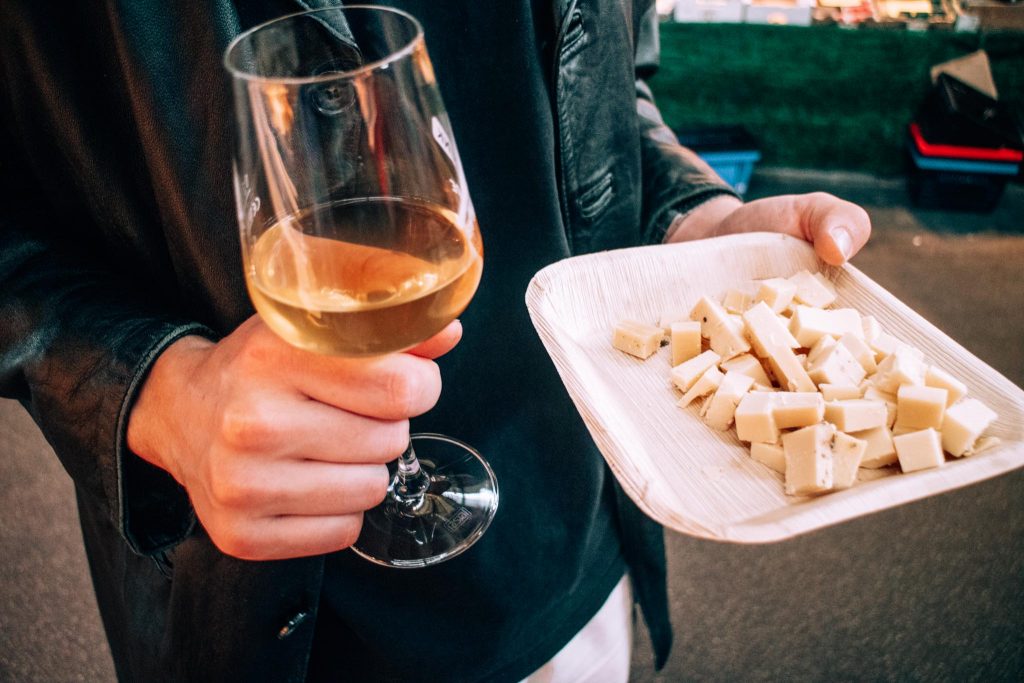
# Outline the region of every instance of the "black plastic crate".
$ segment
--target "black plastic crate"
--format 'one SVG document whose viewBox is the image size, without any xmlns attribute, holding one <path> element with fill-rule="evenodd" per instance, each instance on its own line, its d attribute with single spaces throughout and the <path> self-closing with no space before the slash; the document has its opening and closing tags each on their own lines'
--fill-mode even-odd
<svg viewBox="0 0 1024 683">
<path fill-rule="evenodd" d="M 944 72 L 939 77 L 920 108 L 916 120 L 923 136 L 929 143 L 984 148 L 1005 148 L 1024 150 L 1024 125 L 1018 112 L 1005 103 L 996 100 Z"/>
</svg>

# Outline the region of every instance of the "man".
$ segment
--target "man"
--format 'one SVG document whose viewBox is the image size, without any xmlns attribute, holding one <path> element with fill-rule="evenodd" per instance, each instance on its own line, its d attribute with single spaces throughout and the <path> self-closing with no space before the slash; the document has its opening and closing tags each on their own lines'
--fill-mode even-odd
<svg viewBox="0 0 1024 683">
<path fill-rule="evenodd" d="M 244 287 L 230 180 L 231 102 L 219 55 L 239 30 L 311 4 L 290 1 L 163 3 L 110 1 L 103 13 L 89 6 L 54 11 L 14 0 L 0 7 L 3 137 L 0 376 L 4 394 L 24 402 L 75 481 L 87 552 L 118 675 L 125 680 L 519 680 L 544 667 L 568 679 L 622 680 L 628 659 L 628 573 L 662 661 L 669 647 L 661 531 L 625 500 L 586 433 L 530 325 L 521 299 L 532 273 L 561 257 L 602 249 L 767 228 L 805 237 L 830 263 L 840 263 L 864 245 L 870 229 L 863 210 L 825 194 L 774 198 L 744 205 L 700 160 L 673 142 L 642 81 L 657 60 L 654 7 L 607 0 L 400 3 L 421 21 L 456 134 L 486 244 L 487 264 L 482 285 L 462 321 L 410 352 L 367 361 L 322 357 L 292 349 L 254 317 Z M 457 434 L 484 452 L 503 488 L 501 509 L 485 536 L 462 556 L 432 568 L 402 571 L 378 567 L 345 550 L 358 534 L 361 514 L 384 496 L 384 464 L 403 448 L 412 417 L 415 430 Z"/>
</svg>

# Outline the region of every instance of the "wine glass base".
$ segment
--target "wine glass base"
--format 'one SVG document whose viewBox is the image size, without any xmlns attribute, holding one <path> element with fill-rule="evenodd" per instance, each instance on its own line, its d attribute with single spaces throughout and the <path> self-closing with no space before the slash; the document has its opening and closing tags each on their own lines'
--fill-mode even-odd
<svg viewBox="0 0 1024 683">
<path fill-rule="evenodd" d="M 475 449 L 460 441 L 443 435 L 423 433 L 412 435 L 411 439 L 421 468 L 430 477 L 430 485 L 420 505 L 410 510 L 395 501 L 390 492 L 384 503 L 364 513 L 362 531 L 352 550 L 366 559 L 381 565 L 402 568 L 419 568 L 439 563 L 455 557 L 473 545 L 483 534 L 491 522 L 497 509 L 499 496 L 496 478 L 486 462 Z"/>
</svg>

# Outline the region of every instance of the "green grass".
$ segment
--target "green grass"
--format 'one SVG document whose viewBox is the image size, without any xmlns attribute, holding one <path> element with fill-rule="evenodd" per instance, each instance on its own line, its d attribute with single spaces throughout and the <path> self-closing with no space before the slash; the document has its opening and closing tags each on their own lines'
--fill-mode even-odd
<svg viewBox="0 0 1024 683">
<path fill-rule="evenodd" d="M 928 73 L 931 65 L 984 47 L 989 53 L 1001 98 L 1024 111 L 1024 33 L 967 34 L 948 32 L 914 32 L 878 29 L 847 30 L 829 26 L 802 27 L 665 23 L 661 30 L 662 50 L 661 69 L 650 82 L 665 119 L 672 126 L 743 124 L 758 138 L 765 165 L 853 170 L 885 175 L 900 173 L 905 130 L 930 85 Z"/>
</svg>

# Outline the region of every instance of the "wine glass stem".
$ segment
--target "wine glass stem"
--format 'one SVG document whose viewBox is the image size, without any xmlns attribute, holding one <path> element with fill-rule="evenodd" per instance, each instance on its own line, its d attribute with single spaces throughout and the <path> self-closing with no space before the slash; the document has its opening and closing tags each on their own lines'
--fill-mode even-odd
<svg viewBox="0 0 1024 683">
<path fill-rule="evenodd" d="M 418 509 L 422 507 L 430 482 L 429 476 L 422 470 L 410 440 L 406 449 L 398 460 L 396 473 L 392 482 L 391 495 L 399 512 L 410 515 L 416 515 Z"/>
</svg>

